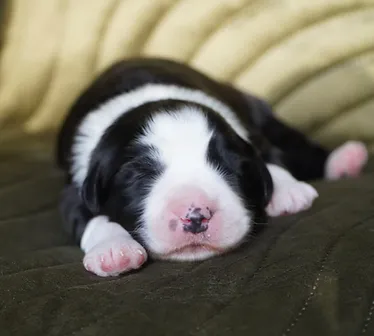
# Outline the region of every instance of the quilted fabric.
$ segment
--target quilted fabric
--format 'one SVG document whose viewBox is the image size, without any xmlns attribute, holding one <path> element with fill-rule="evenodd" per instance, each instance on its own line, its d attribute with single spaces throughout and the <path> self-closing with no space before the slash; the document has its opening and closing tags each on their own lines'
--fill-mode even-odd
<svg viewBox="0 0 374 336">
<path fill-rule="evenodd" d="M 358 179 L 328 183 L 320 181 L 315 184 L 320 196 L 311 209 L 298 215 L 275 218 L 260 234 L 251 237 L 249 243 L 227 255 L 196 263 L 151 262 L 139 271 L 115 278 L 100 278 L 85 271 L 82 265 L 82 253 L 63 232 L 57 205 L 63 182 L 62 176 L 51 164 L 50 158 L 45 153 L 47 144 L 38 141 L 20 152 L 14 149 L 15 138 L 9 138 L 6 144 L 0 146 L 0 336 L 121 336 L 126 335 L 187 336 L 374 336 L 374 293 L 373 289 L 374 267 L 374 160 L 363 176 Z M 38 158 L 24 155 L 38 152 Z"/>
<path fill-rule="evenodd" d="M 328 145 L 333 146 L 348 138 L 361 139 L 374 146 L 374 0 L 155 0 L 12 0 L 7 3 L 5 23 L 3 27 L 3 45 L 0 56 L 0 127 L 18 124 L 30 133 L 53 131 L 60 123 L 70 104 L 97 73 L 117 59 L 139 55 L 168 57 L 186 62 L 216 78 L 233 82 L 242 89 L 249 90 L 269 100 L 275 107 L 281 118 Z"/>
</svg>

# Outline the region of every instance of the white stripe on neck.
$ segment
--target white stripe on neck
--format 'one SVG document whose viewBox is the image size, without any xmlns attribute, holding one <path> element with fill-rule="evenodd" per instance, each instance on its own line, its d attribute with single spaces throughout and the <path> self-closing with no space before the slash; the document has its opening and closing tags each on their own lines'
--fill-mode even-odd
<svg viewBox="0 0 374 336">
<path fill-rule="evenodd" d="M 116 121 L 120 117 L 131 110 L 147 103 L 154 102 L 166 99 L 173 99 L 196 103 L 207 107 L 215 111 L 225 119 L 226 121 L 239 136 L 248 142 L 248 132 L 241 124 L 236 115 L 229 107 L 217 99 L 210 96 L 199 90 L 190 89 L 173 85 L 153 84 L 147 84 L 132 91 L 121 94 L 111 99 L 89 113 L 82 122 L 76 135 L 72 151 L 73 155 L 72 166 L 72 174 L 74 182 L 81 186 L 87 174 L 91 154 L 98 144 L 106 129 Z"/>
</svg>

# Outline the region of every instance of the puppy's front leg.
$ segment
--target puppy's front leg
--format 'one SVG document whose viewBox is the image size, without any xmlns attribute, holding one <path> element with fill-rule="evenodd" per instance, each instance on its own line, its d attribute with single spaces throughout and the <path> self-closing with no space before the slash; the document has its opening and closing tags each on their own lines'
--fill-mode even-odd
<svg viewBox="0 0 374 336">
<path fill-rule="evenodd" d="M 91 272 L 103 277 L 112 276 L 116 276 L 120 274 L 131 270 L 140 268 L 147 259 L 147 254 L 144 248 L 136 241 L 132 237 L 123 227 L 116 223 L 110 222 L 106 216 L 98 216 L 90 220 L 85 229 L 81 242 L 81 247 L 85 254 L 83 262 L 86 269 Z"/>
<path fill-rule="evenodd" d="M 267 164 L 267 167 L 273 180 L 274 188 L 273 194 L 270 202 L 266 210 L 268 215 L 272 217 L 289 214 L 293 214 L 308 209 L 312 204 L 314 200 L 318 195 L 317 191 L 309 184 L 297 180 L 286 170 L 277 165 Z"/>
</svg>

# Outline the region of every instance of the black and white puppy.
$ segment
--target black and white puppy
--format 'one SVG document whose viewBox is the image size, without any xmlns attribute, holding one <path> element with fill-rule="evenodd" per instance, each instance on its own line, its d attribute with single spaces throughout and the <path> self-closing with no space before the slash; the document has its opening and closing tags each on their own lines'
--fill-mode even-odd
<svg viewBox="0 0 374 336">
<path fill-rule="evenodd" d="M 302 134 L 277 120 L 266 103 L 229 85 L 217 82 L 186 66 L 172 61 L 157 59 L 136 59 L 117 63 L 101 74 L 74 104 L 62 128 L 58 142 L 58 163 L 67 173 L 67 183 L 63 192 L 61 207 L 66 228 L 85 252 L 84 265 L 87 270 L 101 276 L 113 276 L 140 267 L 150 254 L 153 258 L 175 260 L 200 260 L 229 251 L 243 242 L 256 222 L 265 222 L 268 216 L 296 213 L 310 207 L 317 194 L 316 190 L 304 181 L 322 178 L 334 179 L 359 174 L 367 158 L 366 146 L 357 142 L 348 142 L 331 153 L 308 139 Z"/>
</svg>

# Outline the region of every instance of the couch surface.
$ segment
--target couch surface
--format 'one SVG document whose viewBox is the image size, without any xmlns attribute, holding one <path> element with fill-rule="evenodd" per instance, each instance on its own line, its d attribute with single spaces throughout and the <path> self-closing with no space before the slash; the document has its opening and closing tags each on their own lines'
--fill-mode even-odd
<svg viewBox="0 0 374 336">
<path fill-rule="evenodd" d="M 361 178 L 330 183 L 322 182 L 314 183 L 321 195 L 311 210 L 297 215 L 272 220 L 269 225 L 254 236 L 240 249 L 228 255 L 197 263 L 152 262 L 137 272 L 117 278 L 102 279 L 85 271 L 81 262 L 83 254 L 62 231 L 57 205 L 63 179 L 52 163 L 44 141 L 34 142 L 32 149 L 33 157 L 27 154 L 29 150 L 15 151 L 13 138 L 0 152 L 0 335 L 63 335 L 86 336 L 155 335 L 212 335 L 301 336 L 330 335 L 345 336 L 374 334 L 374 324 L 371 320 L 374 308 L 374 161 Z"/>
<path fill-rule="evenodd" d="M 311 210 L 292 216 L 275 219 L 255 235 L 240 249 L 228 255 L 197 263 L 151 262 L 141 270 L 119 278 L 102 279 L 86 272 L 81 263 L 82 253 L 62 231 L 57 205 L 63 179 L 53 162 L 53 146 L 55 133 L 70 104 L 96 74 L 117 59 L 139 55 L 168 57 L 186 62 L 212 76 L 263 96 L 273 104 L 279 117 L 331 148 L 350 138 L 362 140 L 374 150 L 374 0 L 47 0 L 0 0 L 0 335 L 74 336 L 171 335 L 232 335 L 279 336 L 330 335 L 345 336 L 374 334 L 374 159 L 359 179 L 334 182 L 314 182 L 321 195 Z"/>
<path fill-rule="evenodd" d="M 232 82 L 242 89 L 249 90 L 269 100 L 275 107 L 281 118 L 303 130 L 326 145 L 335 146 L 349 137 L 358 138 L 374 146 L 374 120 L 371 116 L 374 109 L 374 0 L 150 0 L 12 0 L 7 2 L 2 40 L 3 47 L 0 53 L 0 127 L 18 124 L 24 130 L 34 133 L 50 131 L 58 126 L 71 103 L 96 74 L 118 59 L 137 55 L 168 57 L 185 62 L 218 79 Z"/>
</svg>

